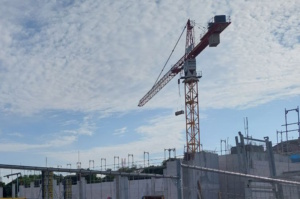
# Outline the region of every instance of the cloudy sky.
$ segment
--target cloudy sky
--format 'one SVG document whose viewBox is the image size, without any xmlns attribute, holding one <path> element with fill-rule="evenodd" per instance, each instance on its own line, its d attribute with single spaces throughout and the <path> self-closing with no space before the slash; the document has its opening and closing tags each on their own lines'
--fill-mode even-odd
<svg viewBox="0 0 300 199">
<path fill-rule="evenodd" d="M 195 35 L 197 39 L 212 16 L 222 14 L 230 16 L 232 24 L 221 34 L 221 44 L 215 48 L 207 48 L 197 58 L 197 70 L 203 73 L 199 86 L 201 142 L 205 150 L 220 151 L 220 139 L 226 139 L 230 145 L 234 145 L 234 138 L 239 130 L 244 132 L 244 118 L 248 116 L 250 136 L 261 139 L 267 135 L 276 144 L 276 130 L 284 130 L 282 126 L 285 116 L 284 109 L 294 109 L 299 105 L 300 83 L 300 9 L 298 0 L 279 0 L 275 1 L 243 0 L 218 1 L 202 0 L 193 1 L 149 0 L 144 1 L 132 0 L 122 1 L 70 0 L 36 1 L 1 0 L 0 5 L 0 153 L 1 164 L 16 164 L 45 166 L 47 158 L 47 165 L 55 167 L 59 165 L 65 167 L 70 163 L 74 169 L 78 160 L 84 168 L 89 167 L 89 160 L 93 160 L 96 168 L 100 168 L 101 158 L 106 158 L 107 166 L 113 168 L 114 156 L 128 160 L 128 154 L 133 154 L 137 165 L 142 165 L 144 151 L 149 152 L 151 164 L 159 164 L 163 157 L 165 148 L 176 148 L 178 155 L 182 155 L 185 142 L 185 116 L 174 117 L 174 112 L 184 108 L 183 85 L 178 89 L 177 76 L 162 90 L 142 108 L 137 107 L 138 102 L 153 85 L 186 23 L 189 18 L 196 21 Z M 179 43 L 170 61 L 166 67 L 165 72 L 184 54 L 184 36 Z M 288 122 L 297 122 L 296 112 L 289 112 Z M 289 135 L 290 139 L 299 137 L 296 132 Z"/>
</svg>

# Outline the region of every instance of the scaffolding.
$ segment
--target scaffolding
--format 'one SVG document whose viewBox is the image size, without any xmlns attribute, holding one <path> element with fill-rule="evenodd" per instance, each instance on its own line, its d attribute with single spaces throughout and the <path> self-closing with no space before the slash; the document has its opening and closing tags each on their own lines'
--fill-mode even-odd
<svg viewBox="0 0 300 199">
<path fill-rule="evenodd" d="M 45 199 L 53 199 L 53 172 L 51 171 L 42 171 L 42 198 Z"/>
<path fill-rule="evenodd" d="M 291 109 L 285 109 L 285 124 L 281 125 L 281 126 L 286 128 L 282 131 L 278 131 L 276 132 L 277 136 L 277 142 L 276 151 L 277 153 L 286 154 L 292 154 L 295 152 L 299 152 L 300 148 L 298 147 L 296 147 L 300 145 L 300 124 L 299 109 L 299 105 L 297 108 Z M 291 118 L 290 118 L 288 113 L 292 113 L 290 112 L 296 112 L 297 116 L 297 122 L 290 122 Z M 291 132 L 298 132 L 298 138 L 296 139 L 289 139 L 289 133 Z M 283 139 L 283 134 L 285 134 L 286 139 L 284 142 Z M 278 137 L 280 134 L 280 143 L 278 142 L 279 138 Z"/>
<path fill-rule="evenodd" d="M 64 199 L 72 199 L 72 180 L 70 179 L 65 179 L 64 182 Z"/>
</svg>

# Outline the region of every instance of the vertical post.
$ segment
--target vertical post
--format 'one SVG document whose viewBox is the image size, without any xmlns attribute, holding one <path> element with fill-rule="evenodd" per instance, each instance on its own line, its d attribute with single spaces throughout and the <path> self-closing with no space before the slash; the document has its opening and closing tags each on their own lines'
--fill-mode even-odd
<svg viewBox="0 0 300 199">
<path fill-rule="evenodd" d="M 182 188 L 181 190 L 182 186 L 182 179 L 181 168 L 182 170 L 180 160 L 176 160 L 177 162 L 177 177 L 178 175 L 177 184 L 177 197 L 178 199 L 182 199 Z"/>
<path fill-rule="evenodd" d="M 144 169 L 145 167 L 145 161 L 146 157 L 145 157 L 147 153 L 148 157 L 148 168 L 149 166 L 149 152 L 145 152 L 144 150 Z"/>
<path fill-rule="evenodd" d="M 283 154 L 283 142 L 282 144 L 283 140 L 282 137 L 283 131 L 280 132 L 281 136 L 281 151 Z"/>
<path fill-rule="evenodd" d="M 128 161 L 127 159 L 128 162 L 127 164 L 128 166 L 129 169 L 129 160 L 130 154 L 128 154 Z"/>
<path fill-rule="evenodd" d="M 269 137 L 265 137 L 266 148 L 269 160 L 270 171 L 270 175 L 271 177 L 275 177 L 276 175 L 276 170 L 274 156 L 272 148 L 272 143 L 273 142 L 269 141 Z"/>
<path fill-rule="evenodd" d="M 221 138 L 220 142 L 221 152 L 221 156 L 222 154 L 222 144 L 224 141 L 224 150 L 226 155 L 226 140 L 224 139 L 223 141 Z"/>
<path fill-rule="evenodd" d="M 115 167 L 115 159 L 118 159 L 118 170 L 119 168 L 119 156 L 114 156 L 114 170 L 116 170 Z"/>
<path fill-rule="evenodd" d="M 173 152 L 174 154 L 173 153 L 175 160 L 176 158 L 176 148 L 173 148 Z"/>
<path fill-rule="evenodd" d="M 133 158 L 133 154 L 128 154 L 128 169 L 129 167 L 129 157 L 132 157 L 132 168 L 133 166 L 133 162 L 134 162 Z"/>
<path fill-rule="evenodd" d="M 248 139 L 249 134 L 248 131 L 248 117 L 247 117 L 245 118 L 244 119 L 244 124 L 245 134 Z M 248 141 L 247 139 L 247 143 L 248 145 Z"/>
<path fill-rule="evenodd" d="M 58 185 L 59 187 L 59 191 L 58 198 L 60 199 L 61 197 L 61 192 L 60 188 L 61 182 L 61 178 L 60 176 Z M 57 168 L 62 168 L 62 165 L 57 165 Z M 59 172 L 59 174 L 60 174 L 60 173 Z"/>
<path fill-rule="evenodd" d="M 279 134 L 278 130 L 276 130 L 277 142 L 276 148 L 277 152 L 278 153 L 279 153 L 278 146 L 278 132 Z"/>
<path fill-rule="evenodd" d="M 17 183 L 16 187 L 17 185 L 16 190 L 16 196 L 18 199 L 18 173 L 17 175 Z"/>
<path fill-rule="evenodd" d="M 246 156 L 246 152 L 244 140 L 244 137 L 240 131 L 239 133 L 241 144 L 241 148 L 243 161 L 244 169 L 244 173 L 247 174 L 248 172 L 248 165 Z"/>
<path fill-rule="evenodd" d="M 89 160 L 89 169 L 91 169 L 91 163 L 93 163 L 93 169 L 94 167 L 94 160 Z"/>
<path fill-rule="evenodd" d="M 81 177 L 81 173 L 79 173 L 79 199 L 83 199 L 83 182 Z"/>
<path fill-rule="evenodd" d="M 42 182 L 42 199 L 46 199 L 45 193 L 46 193 L 45 189 L 46 191 L 45 184 L 45 171 L 41 171 L 42 176 L 41 174 Z"/>
<path fill-rule="evenodd" d="M 77 169 L 80 169 L 81 167 L 81 162 L 77 162 Z"/>
<path fill-rule="evenodd" d="M 300 139 L 300 124 L 299 111 L 299 106 L 297 106 L 297 110 L 296 110 L 298 114 L 298 139 Z"/>
<path fill-rule="evenodd" d="M 286 152 L 288 155 L 288 131 L 287 124 L 288 126 L 287 121 L 287 115 L 288 111 L 285 109 L 285 120 L 286 134 Z"/>
<path fill-rule="evenodd" d="M 220 141 L 220 150 L 222 156 L 222 138 Z"/>
<path fill-rule="evenodd" d="M 104 167 L 105 165 L 105 169 L 106 171 L 106 158 L 101 158 L 101 171 L 103 171 L 102 168 L 103 168 L 102 165 L 102 161 L 104 161 L 105 163 Z"/>
</svg>

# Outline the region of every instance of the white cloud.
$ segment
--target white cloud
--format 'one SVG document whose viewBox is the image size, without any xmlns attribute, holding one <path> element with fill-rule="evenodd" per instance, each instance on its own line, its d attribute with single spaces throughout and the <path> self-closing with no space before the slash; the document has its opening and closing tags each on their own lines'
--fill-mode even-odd
<svg viewBox="0 0 300 199">
<path fill-rule="evenodd" d="M 107 164 L 112 165 L 114 156 L 119 156 L 121 162 L 121 158 L 127 158 L 128 154 L 134 154 L 134 160 L 141 162 L 143 157 L 143 151 L 149 152 L 151 159 L 157 156 L 157 154 L 163 154 L 165 148 L 176 148 L 180 154 L 183 150 L 182 146 L 184 145 L 185 137 L 185 131 L 184 118 L 180 117 L 170 116 L 161 116 L 155 118 L 151 120 L 146 124 L 137 128 L 136 130 L 142 137 L 138 140 L 132 141 L 128 143 L 124 144 L 116 144 L 111 146 L 105 147 L 93 147 L 89 149 L 83 150 L 80 151 L 80 160 L 82 163 L 82 167 L 88 167 L 88 163 L 90 159 L 95 159 L 95 165 L 100 165 L 100 158 L 107 158 Z M 78 158 L 78 151 L 67 151 L 56 154 L 58 153 L 48 152 L 44 154 L 47 156 L 58 161 L 71 162 L 77 162 Z"/>
<path fill-rule="evenodd" d="M 29 114 L 47 109 L 77 110 L 86 112 L 91 111 L 125 112 L 136 109 L 137 102 L 150 88 L 172 48 L 187 18 L 193 17 L 203 24 L 216 13 L 231 13 L 232 24 L 221 34 L 221 43 L 217 48 L 205 50 L 198 59 L 198 65 L 204 76 L 200 83 L 200 93 L 203 93 L 201 104 L 204 108 L 249 107 L 276 99 L 299 94 L 300 80 L 296 71 L 299 61 L 299 25 L 296 17 L 299 10 L 295 0 L 287 4 L 282 1 L 276 3 L 252 1 L 214 3 L 205 1 L 180 4 L 165 2 L 124 3 L 116 2 L 112 4 L 90 1 L 71 4 L 50 3 L 46 4 L 38 4 L 32 7 L 30 3 L 17 6 L 13 3 L 9 3 L 11 12 L 27 7 L 29 14 L 20 14 L 2 18 L 2 25 L 9 28 L 3 28 L 2 47 L 0 60 L 3 69 L 0 75 L 3 83 L 0 89 L 3 94 L 0 101 L 5 110 Z M 175 83 L 170 83 L 145 107 L 150 108 L 173 107 L 177 95 Z M 170 63 L 176 62 L 183 52 L 183 39 Z M 193 8 L 207 6 L 200 15 Z"/>
<path fill-rule="evenodd" d="M 73 143 L 77 140 L 78 137 L 74 135 L 65 135 L 57 137 L 56 138 L 50 141 L 46 142 L 47 143 L 43 146 L 47 146 L 47 148 L 57 147 L 57 148 L 72 144 Z"/>
<path fill-rule="evenodd" d="M 36 150 L 38 149 L 42 151 L 35 151 L 35 153 L 37 152 L 39 153 L 43 151 L 43 150 L 52 149 L 56 148 L 57 149 L 71 144 L 77 140 L 77 136 L 73 135 L 56 135 L 55 138 L 48 140 L 43 143 L 39 144 L 33 144 L 29 141 L 28 143 L 20 142 L 16 142 L 8 140 L 1 140 L 1 146 L 2 146 L 0 150 L 2 152 L 27 152 L 31 150 Z M 13 136 L 21 136 L 18 134 L 10 134 Z M 22 134 L 21 137 L 23 137 Z"/>
<path fill-rule="evenodd" d="M 115 132 L 114 131 L 113 135 L 121 137 L 125 136 L 124 135 L 127 131 L 127 127 L 122 127 L 124 128 L 116 129 Z"/>
<path fill-rule="evenodd" d="M 0 150 L 2 152 L 17 152 L 24 151 L 28 150 L 37 149 L 45 148 L 47 146 L 40 144 L 41 145 L 37 144 L 29 144 L 13 142 L 4 142 L 6 143 L 1 143 L 1 147 L 2 146 Z"/>
<path fill-rule="evenodd" d="M 78 125 L 78 129 L 63 130 L 57 133 L 53 132 L 50 134 L 42 134 L 39 136 L 31 136 L 30 134 L 26 135 L 17 132 L 13 133 L 7 133 L 8 136 L 12 136 L 21 138 L 25 139 L 21 142 L 12 141 L 11 139 L 6 139 L 4 136 L 0 142 L 3 147 L 0 151 L 11 152 L 23 152 L 28 151 L 34 149 L 44 149 L 38 152 L 42 152 L 44 150 L 52 149 L 56 149 L 71 145 L 78 140 L 79 136 L 92 136 L 96 127 L 94 121 L 93 116 L 87 115 L 83 117 L 82 123 L 77 121 Z M 74 120 L 70 120 L 66 122 L 67 125 L 74 124 Z M 37 141 L 41 144 L 34 144 L 35 141 Z"/>
<path fill-rule="evenodd" d="M 204 96 L 203 106 L 221 108 L 225 107 L 254 106 L 260 103 L 291 94 L 285 91 L 286 87 L 295 86 L 294 93 L 299 94 L 296 90 L 299 86 L 298 74 L 293 72 L 299 61 L 297 54 L 299 50 L 299 28 L 296 15 L 299 11 L 294 1 L 288 4 L 253 1 L 249 2 L 209 3 L 204 1 L 181 4 L 177 4 L 166 2 L 123 3 L 117 2 L 110 4 L 102 2 L 91 1 L 71 4 L 52 3 L 32 5 L 28 2 L 18 6 L 14 3 L 7 3 L 11 13 L 20 13 L 8 17 L 2 15 L 2 37 L 1 41 L 3 45 L 0 55 L 1 65 L 3 69 L 0 74 L 3 83 L 0 89 L 2 96 L 0 102 L 1 106 L 11 111 L 29 114 L 47 109 L 58 109 L 88 111 L 101 110 L 122 112 L 136 109 L 137 102 L 150 87 L 172 48 L 187 18 L 192 17 L 199 18 L 205 22 L 211 17 L 216 9 L 225 13 L 231 12 L 232 24 L 221 36 L 221 44 L 216 49 L 210 50 L 203 56 L 198 59 L 199 65 L 203 70 L 204 76 L 201 83 L 205 91 Z M 152 103 L 146 107 L 169 107 L 173 101 L 165 100 L 166 96 L 172 99 L 176 94 L 165 89 L 154 99 L 156 103 Z M 201 5 L 208 6 L 201 15 L 192 9 Z M 281 82 L 262 87 L 261 83 L 270 83 L 278 78 Z M 174 54 L 173 63 L 179 58 L 183 51 L 183 45 L 182 50 Z M 29 13 L 15 12 L 26 7 Z M 269 92 L 278 94 L 269 99 Z M 211 68 L 201 67 L 203 63 Z M 227 92 L 219 92 L 221 87 Z M 241 94 L 246 97 L 240 99 Z"/>
<path fill-rule="evenodd" d="M 60 124 L 63 126 L 66 126 L 73 125 L 78 123 L 78 121 L 74 120 L 66 120 L 68 121 L 64 121 Z"/>
<path fill-rule="evenodd" d="M 7 135 L 11 136 L 20 137 L 18 138 L 24 137 L 24 135 L 20 133 L 16 132 L 14 133 L 10 133 Z"/>
<path fill-rule="evenodd" d="M 74 129 L 64 130 L 63 132 L 67 134 L 70 134 L 78 136 L 81 135 L 85 135 L 92 136 L 96 127 L 92 116 L 91 116 L 88 115 L 83 117 L 83 120 L 80 124 L 79 122 L 79 127 L 78 129 Z M 66 122 L 62 125 L 66 125 L 73 124 L 77 121 L 73 120 L 71 120 Z"/>
</svg>

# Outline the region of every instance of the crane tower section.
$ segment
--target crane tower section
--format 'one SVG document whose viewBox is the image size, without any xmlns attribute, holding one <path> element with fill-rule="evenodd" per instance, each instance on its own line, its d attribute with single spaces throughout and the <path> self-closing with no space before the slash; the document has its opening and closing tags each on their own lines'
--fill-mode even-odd
<svg viewBox="0 0 300 199">
<path fill-rule="evenodd" d="M 185 80 L 183 82 L 185 86 L 185 99 L 186 133 L 186 154 L 187 154 L 186 158 L 190 159 L 193 154 L 200 151 L 200 135 L 199 114 L 198 91 L 198 82 L 202 75 L 197 75 L 196 64 L 196 57 L 188 57 L 188 55 L 194 48 L 194 25 L 189 19 L 186 26 L 187 27 L 185 56 L 187 57 L 183 65 L 184 76 L 180 78 Z"/>
<path fill-rule="evenodd" d="M 139 102 L 138 106 L 143 106 L 153 97 L 173 78 L 179 73 L 183 71 L 184 75 L 181 77 L 185 86 L 185 103 L 186 125 L 186 154 L 188 159 L 193 158 L 194 153 L 200 151 L 200 137 L 199 118 L 198 83 L 200 77 L 201 79 L 201 74 L 197 74 L 196 65 L 196 56 L 200 54 L 207 46 L 212 47 L 216 47 L 220 42 L 220 34 L 226 27 L 230 25 L 230 20 L 231 19 L 227 20 L 225 15 L 216 15 L 208 24 L 207 32 L 202 36 L 199 42 L 196 42 L 194 36 L 194 23 L 188 19 L 186 26 L 186 32 L 187 30 L 186 39 L 185 54 L 176 62 L 166 74 L 157 81 L 154 85 Z"/>
</svg>

